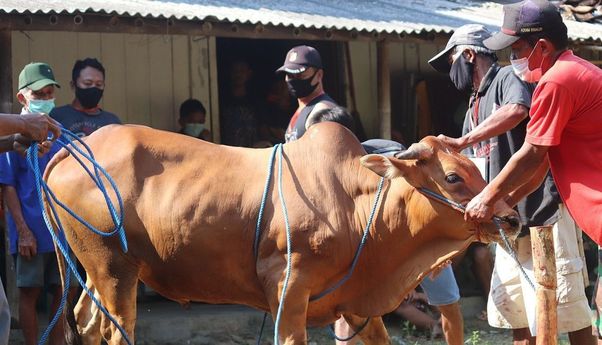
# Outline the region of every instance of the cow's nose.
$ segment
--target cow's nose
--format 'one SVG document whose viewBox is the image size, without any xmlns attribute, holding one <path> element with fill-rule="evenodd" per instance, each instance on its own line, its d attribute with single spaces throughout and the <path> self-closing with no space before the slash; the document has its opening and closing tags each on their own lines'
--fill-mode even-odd
<svg viewBox="0 0 602 345">
<path fill-rule="evenodd" d="M 518 229 L 520 225 L 520 220 L 515 216 L 506 216 L 501 219 L 514 229 Z"/>
</svg>

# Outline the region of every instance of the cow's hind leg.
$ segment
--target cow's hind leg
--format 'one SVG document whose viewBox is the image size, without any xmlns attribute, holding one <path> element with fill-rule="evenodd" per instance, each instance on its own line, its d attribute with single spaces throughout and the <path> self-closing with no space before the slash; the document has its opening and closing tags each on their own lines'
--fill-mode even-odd
<svg viewBox="0 0 602 345">
<path fill-rule="evenodd" d="M 361 339 L 364 345 L 390 345 L 391 343 L 388 334 L 381 317 L 372 317 L 358 335 Z M 345 319 L 352 329 L 356 330 L 360 329 L 367 319 L 353 315 L 344 315 Z"/>
<path fill-rule="evenodd" d="M 101 319 L 101 311 L 92 300 L 85 291 L 83 291 L 74 310 L 77 327 L 82 339 L 84 345 L 100 345 L 101 341 L 100 325 Z M 95 298 L 100 299 L 99 295 L 91 280 L 88 278 L 86 284 L 89 290 L 94 294 Z"/>
<path fill-rule="evenodd" d="M 137 271 L 127 264 L 120 262 L 123 266 L 119 270 L 119 272 L 113 272 L 109 276 L 105 276 L 103 280 L 96 279 L 96 277 L 92 277 L 95 283 L 96 288 L 101 298 L 101 302 L 106 309 L 126 333 L 129 340 L 134 344 L 134 333 L 136 318 L 136 300 L 138 276 Z M 106 317 L 102 314 L 102 319 L 100 327 L 101 333 L 109 345 L 118 345 L 127 344 L 125 338 L 116 326 Z"/>
</svg>

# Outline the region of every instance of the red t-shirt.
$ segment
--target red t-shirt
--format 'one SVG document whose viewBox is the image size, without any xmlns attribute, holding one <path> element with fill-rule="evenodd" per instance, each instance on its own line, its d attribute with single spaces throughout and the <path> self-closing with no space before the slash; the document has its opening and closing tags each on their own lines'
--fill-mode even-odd
<svg viewBox="0 0 602 345">
<path fill-rule="evenodd" d="M 534 91 L 530 113 L 531 118 L 527 128 L 526 142 L 534 145 L 550 146 L 548 155 L 553 176 L 561 196 L 577 224 L 598 244 L 602 246 L 602 70 L 589 62 L 573 55 L 572 51 L 566 51 L 560 55 L 557 61 L 544 75 Z"/>
</svg>

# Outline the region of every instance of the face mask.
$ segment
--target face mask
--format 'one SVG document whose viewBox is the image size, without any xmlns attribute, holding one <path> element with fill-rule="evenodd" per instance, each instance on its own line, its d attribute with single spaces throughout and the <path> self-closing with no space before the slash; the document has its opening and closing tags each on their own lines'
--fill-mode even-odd
<svg viewBox="0 0 602 345">
<path fill-rule="evenodd" d="M 203 131 L 205 128 L 205 124 L 203 123 L 188 123 L 184 125 L 183 132 L 187 135 L 194 137 L 198 137 Z"/>
<path fill-rule="evenodd" d="M 27 107 L 30 113 L 40 113 L 49 114 L 55 106 L 55 99 L 44 100 L 32 99 L 28 100 L 28 104 Z"/>
<path fill-rule="evenodd" d="M 463 92 L 468 92 L 472 89 L 473 85 L 473 79 L 472 81 L 474 65 L 465 58 L 463 53 L 460 53 L 459 57 L 455 59 L 451 67 L 449 75 L 452 82 L 453 82 L 457 89 Z"/>
<path fill-rule="evenodd" d="M 95 108 L 98 104 L 103 95 L 103 90 L 96 87 L 86 88 L 80 88 L 76 86 L 75 93 L 76 98 L 77 98 L 84 109 L 91 109 Z"/>
<path fill-rule="evenodd" d="M 308 96 L 315 90 L 318 85 L 318 83 L 311 85 L 311 80 L 316 76 L 317 70 L 312 76 L 306 79 L 289 79 L 287 82 L 289 92 L 293 97 L 298 98 L 303 98 Z"/>
<path fill-rule="evenodd" d="M 534 51 L 537 46 L 537 43 L 527 58 L 513 59 L 510 60 L 513 69 L 515 74 L 522 80 L 529 83 L 533 83 L 537 82 L 541 79 L 542 75 L 542 71 L 543 57 L 539 65 L 539 67 L 532 70 L 529 69 L 529 61 L 533 55 Z"/>
</svg>

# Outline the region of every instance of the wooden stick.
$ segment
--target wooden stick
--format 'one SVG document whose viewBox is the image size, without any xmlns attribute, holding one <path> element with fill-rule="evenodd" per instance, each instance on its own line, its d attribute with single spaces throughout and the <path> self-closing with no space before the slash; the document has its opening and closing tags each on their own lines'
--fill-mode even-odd
<svg viewBox="0 0 602 345">
<path fill-rule="evenodd" d="M 533 265 L 536 283 L 536 314 L 537 332 L 536 345 L 557 345 L 557 311 L 556 288 L 557 288 L 555 255 L 553 237 L 552 226 L 538 226 L 530 228 L 533 259 Z"/>
</svg>

